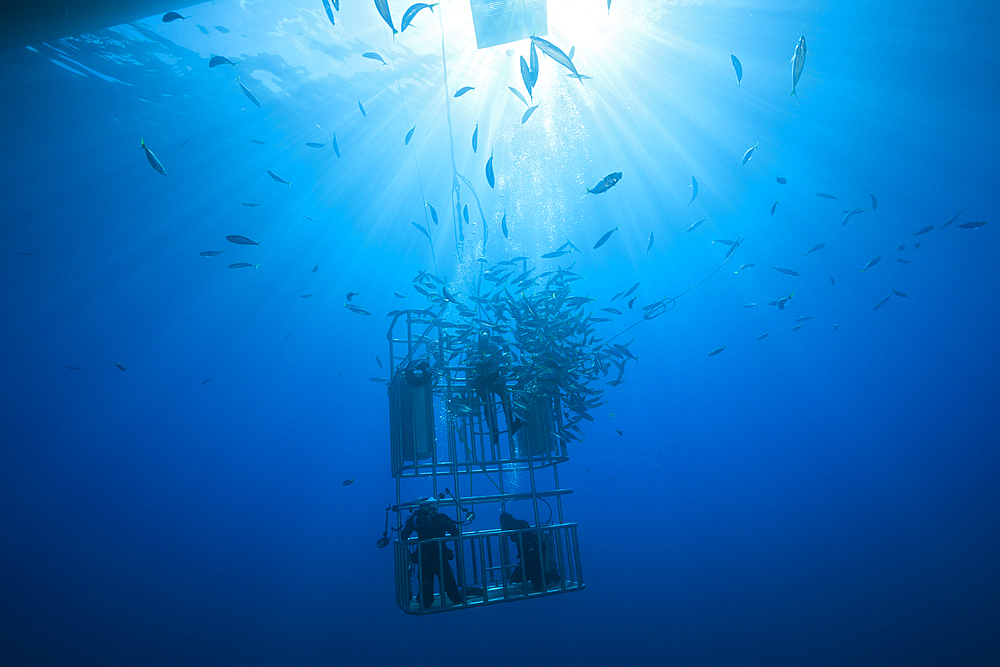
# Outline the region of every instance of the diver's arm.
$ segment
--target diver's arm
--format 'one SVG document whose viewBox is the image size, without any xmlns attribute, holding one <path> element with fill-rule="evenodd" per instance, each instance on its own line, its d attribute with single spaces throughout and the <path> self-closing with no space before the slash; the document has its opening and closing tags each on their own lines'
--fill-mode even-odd
<svg viewBox="0 0 1000 667">
<path fill-rule="evenodd" d="M 447 533 L 453 536 L 457 536 L 459 533 L 457 524 L 451 517 L 444 514 L 437 515 L 440 517 Z"/>
<path fill-rule="evenodd" d="M 408 539 L 415 529 L 415 527 L 412 515 L 407 518 L 403 528 L 400 531 L 400 539 L 404 541 Z"/>
</svg>

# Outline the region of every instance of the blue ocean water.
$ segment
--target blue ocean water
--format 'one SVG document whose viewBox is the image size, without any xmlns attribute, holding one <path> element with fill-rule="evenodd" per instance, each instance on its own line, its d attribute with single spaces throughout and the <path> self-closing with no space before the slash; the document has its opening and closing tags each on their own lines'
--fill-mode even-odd
<svg viewBox="0 0 1000 667">
<path fill-rule="evenodd" d="M 998 10 L 987 3 L 872 2 L 577 2 L 549 0 L 548 39 L 574 54 L 583 82 L 543 54 L 529 121 L 508 85 L 525 92 L 518 64 L 528 41 L 477 50 L 468 2 L 445 2 L 393 38 L 371 2 L 344 3 L 332 27 L 321 4 L 222 2 L 189 7 L 178 21 L 148 20 L 1 53 L 7 84 L 0 169 L 4 192 L 0 272 L 3 620 L 0 635 L 6 664 L 505 664 L 529 659 L 550 664 L 996 664 L 1000 659 L 1000 455 L 997 450 L 997 298 Z M 587 589 L 581 592 L 426 617 L 409 617 L 395 605 L 392 554 L 374 547 L 396 487 L 389 471 L 388 405 L 375 356 L 385 359 L 386 311 L 424 303 L 410 285 L 418 271 L 433 271 L 466 295 L 483 256 L 491 263 L 517 255 L 582 274 L 574 293 L 625 311 L 605 326 L 638 357 L 598 410 L 561 470 L 567 519 L 578 523 Z M 455 170 L 470 180 L 486 216 L 481 220 L 467 184 L 460 185 L 471 215 L 460 250 L 451 202 Z M 809 49 L 794 97 L 789 59 L 802 35 Z M 643 321 L 641 307 L 672 297 L 672 310 Z M 610 172 L 623 178 L 603 195 L 584 194 Z M 610 298 L 639 282 L 633 309 Z M 582 252 L 542 261 L 569 238 Z M 163 163 L 165 177 L 151 168 L 139 140 Z M 484 166 L 492 154 L 497 187 L 487 185 Z M 727 264 L 724 242 L 744 239 Z M 225 240 L 235 233 L 260 243 L 250 247 Z M 214 54 L 240 63 L 207 67 Z M 407 3 L 390 3 L 397 25 Z M 792 295 L 781 311 L 767 303 Z"/>
</svg>

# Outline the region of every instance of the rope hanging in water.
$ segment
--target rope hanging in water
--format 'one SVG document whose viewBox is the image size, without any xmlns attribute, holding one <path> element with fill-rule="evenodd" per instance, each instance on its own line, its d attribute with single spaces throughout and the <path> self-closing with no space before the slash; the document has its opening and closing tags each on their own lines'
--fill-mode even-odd
<svg viewBox="0 0 1000 667">
<path fill-rule="evenodd" d="M 659 302 L 646 307 L 648 309 L 643 315 L 643 319 L 639 320 L 613 336 L 603 343 L 608 344 L 612 341 L 643 322 L 654 319 L 659 316 L 672 310 L 676 305 L 676 300 L 693 289 L 706 281 L 713 276 L 735 256 L 735 253 L 726 257 L 713 271 L 703 278 L 690 286 L 674 297 L 666 297 Z"/>
<path fill-rule="evenodd" d="M 458 172 L 455 157 L 453 124 L 450 109 L 445 40 L 443 24 L 443 7 L 439 7 L 438 15 L 441 34 L 442 62 L 446 108 L 446 114 L 449 132 L 450 152 L 453 171 L 453 205 L 452 209 L 453 221 L 456 231 L 456 249 L 459 259 L 461 260 L 464 237 L 464 232 L 461 226 L 461 204 L 459 179 L 466 183 L 472 190 L 478 205 L 478 197 L 470 182 Z M 482 209 L 480 204 L 479 209 L 482 216 Z M 483 219 L 485 227 L 485 217 Z"/>
</svg>

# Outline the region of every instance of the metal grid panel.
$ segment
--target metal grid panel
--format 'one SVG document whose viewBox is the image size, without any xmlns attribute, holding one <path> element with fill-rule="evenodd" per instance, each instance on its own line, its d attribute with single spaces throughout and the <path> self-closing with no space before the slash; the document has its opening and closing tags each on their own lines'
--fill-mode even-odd
<svg viewBox="0 0 1000 667">
<path fill-rule="evenodd" d="M 470 0 L 478 48 L 481 49 L 522 40 L 532 36 L 543 36 L 547 34 L 547 0 Z"/>
</svg>

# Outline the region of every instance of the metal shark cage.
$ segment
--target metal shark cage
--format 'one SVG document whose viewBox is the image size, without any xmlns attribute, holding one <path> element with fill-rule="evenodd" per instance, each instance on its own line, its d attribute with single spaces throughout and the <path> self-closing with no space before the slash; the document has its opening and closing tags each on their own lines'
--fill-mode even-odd
<svg viewBox="0 0 1000 667">
<path fill-rule="evenodd" d="M 430 310 L 397 311 L 387 333 L 391 374 L 388 384 L 392 475 L 396 482 L 396 503 L 386 508 L 386 530 L 378 546 L 388 546 L 389 516 L 393 512 L 400 528 L 414 512 L 432 502 L 437 511 L 457 519 L 457 534 L 434 539 L 394 539 L 396 602 L 408 614 L 429 614 L 583 590 L 584 584 L 576 523 L 565 522 L 562 498 L 573 490 L 561 487 L 557 465 L 568 460 L 566 446 L 556 435 L 562 425 L 558 399 L 518 402 L 516 418 L 501 379 L 488 386 L 482 376 L 485 370 L 461 352 L 463 342 L 454 339 Z M 438 591 L 430 605 L 421 604 L 421 572 L 428 559 L 437 576 Z M 544 563 L 517 558 L 518 547 L 512 538 L 524 544 L 543 544 Z M 502 510 L 527 520 L 531 527 L 503 531 L 497 518 Z M 440 589 L 452 565 L 457 586 L 464 595 L 457 604 Z M 532 576 L 531 565 L 540 566 L 545 574 Z M 549 581 L 548 571 L 555 570 L 558 581 Z"/>
</svg>

